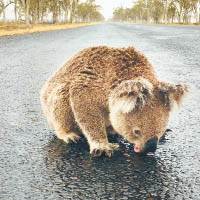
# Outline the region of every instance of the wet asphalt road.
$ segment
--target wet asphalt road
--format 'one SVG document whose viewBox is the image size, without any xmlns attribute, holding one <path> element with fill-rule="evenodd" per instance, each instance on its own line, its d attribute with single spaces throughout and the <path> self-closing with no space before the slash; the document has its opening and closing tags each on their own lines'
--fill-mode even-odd
<svg viewBox="0 0 200 200">
<path fill-rule="evenodd" d="M 200 27 L 192 27 L 116 24 L 104 24 L 65 30 L 39 33 L 21 36 L 0 37 L 0 199 L 9 200 L 33 199 L 37 200 L 48 199 L 98 200 L 115 199 L 119 200 L 132 199 L 139 199 L 158 200 L 162 199 L 183 200 L 200 200 L 200 91 Z M 103 157 L 98 159 L 90 159 L 88 146 L 84 139 L 77 144 L 67 145 L 57 139 L 49 128 L 41 110 L 39 99 L 39 90 L 51 74 L 70 57 L 81 49 L 95 45 L 106 45 L 116 47 L 128 46 L 133 45 L 147 56 L 153 65 L 160 79 L 176 82 L 186 82 L 196 87 L 190 100 L 186 102 L 176 115 L 171 118 L 168 128 L 174 130 L 160 144 L 156 153 L 143 157 L 139 157 L 134 154 L 132 146 L 119 137 L 109 138 L 119 142 L 121 148 L 111 159 Z"/>
</svg>

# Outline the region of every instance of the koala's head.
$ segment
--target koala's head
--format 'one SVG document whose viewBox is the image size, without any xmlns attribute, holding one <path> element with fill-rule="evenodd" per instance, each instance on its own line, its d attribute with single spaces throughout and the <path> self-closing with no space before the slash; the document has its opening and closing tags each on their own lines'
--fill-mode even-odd
<svg viewBox="0 0 200 200">
<path fill-rule="evenodd" d="M 138 78 L 135 80 L 126 80 L 120 83 L 111 93 L 109 98 L 110 120 L 113 127 L 117 132 L 130 142 L 134 144 L 134 149 L 136 153 L 141 153 L 145 154 L 149 152 L 156 152 L 157 144 L 160 138 L 164 133 L 168 122 L 169 114 L 172 111 L 173 107 L 180 104 L 183 97 L 188 91 L 188 86 L 179 84 L 177 85 L 160 82 L 158 85 L 154 86 L 147 80 L 143 78 Z"/>
</svg>

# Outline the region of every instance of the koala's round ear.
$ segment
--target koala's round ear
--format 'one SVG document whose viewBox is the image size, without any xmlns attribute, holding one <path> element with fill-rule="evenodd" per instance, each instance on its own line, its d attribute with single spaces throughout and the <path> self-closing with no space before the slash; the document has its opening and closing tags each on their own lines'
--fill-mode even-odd
<svg viewBox="0 0 200 200">
<path fill-rule="evenodd" d="M 140 77 L 134 80 L 126 80 L 120 83 L 111 93 L 109 97 L 109 107 L 111 111 L 120 111 L 126 113 L 127 113 L 135 109 L 141 109 L 148 101 L 148 99 L 150 99 L 152 95 L 152 89 L 153 87 L 151 83 L 147 80 L 143 78 Z"/>
<path fill-rule="evenodd" d="M 180 105 L 185 97 L 186 97 L 189 92 L 189 86 L 185 84 L 173 84 L 161 82 L 158 87 L 158 93 L 161 100 L 164 104 L 166 106 L 169 108 L 169 111 L 173 110 L 173 108 Z"/>
</svg>

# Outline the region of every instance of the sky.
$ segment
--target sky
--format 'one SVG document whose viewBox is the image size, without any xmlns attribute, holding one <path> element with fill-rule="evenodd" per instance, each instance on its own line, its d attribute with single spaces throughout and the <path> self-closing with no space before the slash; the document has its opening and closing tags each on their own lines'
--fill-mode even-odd
<svg viewBox="0 0 200 200">
<path fill-rule="evenodd" d="M 125 8 L 129 8 L 133 6 L 133 0 L 96 0 L 95 2 L 96 4 L 101 6 L 102 7 L 99 11 L 103 14 L 106 19 L 108 19 L 112 17 L 113 9 L 119 7 L 123 6 Z M 14 19 L 14 13 L 13 6 L 9 6 L 7 10 L 7 19 Z M 86 2 L 86 0 L 80 0 L 80 2 Z"/>
<path fill-rule="evenodd" d="M 114 8 L 123 6 L 125 8 L 129 8 L 133 6 L 133 0 L 95 0 L 96 4 L 102 6 L 102 9 L 100 11 L 104 16 L 107 19 L 112 17 L 113 10 Z"/>
</svg>

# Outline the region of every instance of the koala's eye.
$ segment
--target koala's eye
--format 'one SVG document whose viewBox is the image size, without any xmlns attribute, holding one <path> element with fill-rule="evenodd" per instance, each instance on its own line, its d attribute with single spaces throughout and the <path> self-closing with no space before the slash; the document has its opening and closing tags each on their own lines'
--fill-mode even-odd
<svg viewBox="0 0 200 200">
<path fill-rule="evenodd" d="M 142 134 L 141 133 L 141 131 L 139 130 L 135 130 L 135 134 L 138 135 Z"/>
</svg>

